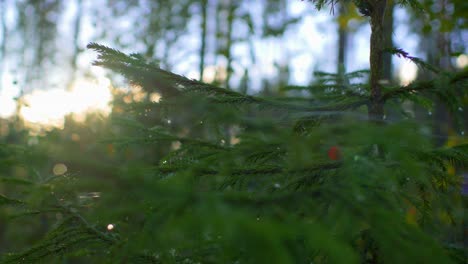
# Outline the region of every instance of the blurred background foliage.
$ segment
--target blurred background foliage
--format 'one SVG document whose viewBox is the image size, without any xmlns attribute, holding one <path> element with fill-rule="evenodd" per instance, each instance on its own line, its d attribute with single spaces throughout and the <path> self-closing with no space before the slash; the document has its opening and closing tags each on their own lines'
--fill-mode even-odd
<svg viewBox="0 0 468 264">
<path fill-rule="evenodd" d="M 367 21 L 349 0 L 318 13 L 308 1 L 267 0 L 263 1 L 200 0 L 160 1 L 118 1 L 0 0 L 0 101 L 13 94 L 15 104 L 11 113 L 0 120 L 0 254 L 23 252 L 27 255 L 3 255 L 6 263 L 36 262 L 53 263 L 168 263 L 175 262 L 198 263 L 242 262 L 301 263 L 406 262 L 444 263 L 451 261 L 463 263 L 466 234 L 466 196 L 460 196 L 466 164 L 466 148 L 458 151 L 447 148 L 465 144 L 467 92 L 460 91 L 454 114 L 440 99 L 428 94 L 427 98 L 390 101 L 386 110 L 389 126 L 376 128 L 363 121 L 367 116 L 363 105 L 335 116 L 334 107 L 324 116 L 302 106 L 326 107 L 330 101 L 344 106 L 366 95 L 368 47 L 361 48 L 359 39 L 367 41 L 369 30 Z M 413 52 L 432 65 L 451 73 L 465 73 L 468 62 L 466 53 L 468 5 L 462 0 L 418 1 L 420 10 L 389 1 L 385 31 L 385 44 L 402 48 L 413 45 Z M 59 125 L 33 122 L 23 114 L 24 109 L 32 106 L 31 94 L 36 90 L 75 89 L 81 79 L 109 79 L 111 99 L 105 112 L 67 113 Z M 234 94 L 198 93 L 195 88 L 188 96 L 164 97 L 164 80 L 155 87 L 142 72 L 152 65 L 231 90 Z M 89 66 L 96 55 L 85 48 L 88 42 L 98 42 L 126 52 L 136 52 L 135 58 L 144 64 L 133 79 L 113 71 L 101 71 Z M 411 79 L 400 74 L 396 58 L 389 55 L 384 60 L 383 79 L 390 89 L 415 81 L 427 81 L 440 76 L 422 69 Z M 388 155 L 384 158 L 372 154 L 374 144 L 382 147 Z M 309 40 L 305 35 L 316 31 L 328 37 Z M 339 154 L 329 154 L 338 145 Z"/>
</svg>

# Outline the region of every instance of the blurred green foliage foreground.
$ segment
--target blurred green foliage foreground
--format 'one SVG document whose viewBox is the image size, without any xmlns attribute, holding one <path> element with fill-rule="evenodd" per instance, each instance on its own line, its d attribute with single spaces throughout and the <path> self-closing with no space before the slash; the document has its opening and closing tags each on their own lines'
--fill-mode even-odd
<svg viewBox="0 0 468 264">
<path fill-rule="evenodd" d="M 63 130 L 54 130 L 27 142 L 27 130 L 15 127 L 2 140 L 0 151 L 0 243 L 3 254 L 1 263 L 458 263 L 464 263 L 463 234 L 463 209 L 467 205 L 460 192 L 461 177 L 452 170 L 467 168 L 468 145 L 462 144 L 448 148 L 434 148 L 427 126 L 403 117 L 398 121 L 369 122 L 366 110 L 366 84 L 343 86 L 338 82 L 366 75 L 365 71 L 341 75 L 323 74 L 318 85 L 288 88 L 303 90 L 308 96 L 297 98 L 269 98 L 252 96 L 187 79 L 146 63 L 137 55 L 127 55 L 97 44 L 90 44 L 90 48 L 98 51 L 99 57 L 96 63 L 121 73 L 143 89 L 144 100 L 124 104 L 124 95 L 116 95 L 113 112 L 108 119 L 90 116 L 85 124 L 68 120 Z M 430 87 L 427 91 L 443 94 L 448 98 L 466 89 L 467 71 L 444 75 L 428 83 L 414 83 L 406 87 L 390 88 L 383 95 L 396 111 L 402 100 L 412 100 L 425 94 L 418 87 Z M 149 100 L 156 87 L 163 87 L 161 100 L 156 102 Z"/>
<path fill-rule="evenodd" d="M 457 122 L 462 123 L 468 88 L 468 71 L 443 72 L 398 49 L 379 47 L 379 0 L 369 7 L 361 7 L 371 19 L 371 70 L 335 74 L 317 73 L 317 82 L 308 86 L 282 87 L 282 93 L 301 96 L 254 96 L 189 79 L 164 70 L 137 54 L 128 55 L 107 47 L 93 43 L 87 46 L 99 54 L 95 64 L 124 75 L 141 93 L 140 100 L 128 100 L 129 94 L 115 94 L 112 112 L 108 119 L 91 115 L 84 124 L 68 120 L 63 130 L 55 130 L 33 137 L 15 120 L 8 121 L 9 131 L 2 133 L 0 151 L 0 263 L 337 263 L 466 263 L 466 196 L 462 196 L 460 172 L 468 166 L 468 145 L 462 141 L 449 147 L 436 147 L 428 124 L 407 114 L 404 101 L 430 108 L 435 100 L 444 104 Z M 402 56 L 433 72 L 433 80 L 414 82 L 406 86 L 385 85 L 378 82 L 382 52 Z M 154 95 L 161 95 L 161 100 L 155 103 Z M 330 1 L 314 1 L 320 6 Z"/>
</svg>

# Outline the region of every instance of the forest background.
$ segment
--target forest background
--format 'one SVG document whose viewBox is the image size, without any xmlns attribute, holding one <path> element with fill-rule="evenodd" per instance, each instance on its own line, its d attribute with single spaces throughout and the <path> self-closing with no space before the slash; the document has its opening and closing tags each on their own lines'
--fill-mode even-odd
<svg viewBox="0 0 468 264">
<path fill-rule="evenodd" d="M 283 83 L 304 85 L 314 80 L 313 71 L 335 72 L 342 64 L 347 72 L 368 68 L 368 60 L 370 28 L 366 20 L 352 5 L 319 12 L 300 1 L 256 1 L 252 2 L 206 1 L 26 1 L 3 0 L 1 4 L 0 43 L 1 102 L 0 115 L 4 117 L 11 116 L 16 110 L 15 98 L 21 95 L 27 95 L 31 102 L 21 110 L 26 120 L 43 123 L 59 123 L 63 115 L 73 112 L 82 112 L 91 106 L 109 112 L 106 103 L 111 100 L 106 85 L 105 73 L 97 67 L 88 67 L 94 55 L 84 47 L 89 43 L 94 42 L 105 44 L 126 52 L 137 52 L 160 63 L 164 68 L 192 78 L 218 82 L 223 85 L 238 89 L 247 78 L 249 93 L 267 89 L 274 90 Z M 392 3 L 386 28 L 386 41 L 397 47 L 405 46 L 405 51 L 430 63 L 448 68 L 463 68 L 466 64 L 466 54 L 465 4 L 461 1 L 422 1 L 427 10 L 424 14 Z M 73 108 L 62 106 L 71 103 L 66 99 L 56 100 L 63 105 L 52 110 L 46 107 L 43 98 L 58 96 L 65 98 L 75 89 L 91 85 L 98 79 L 102 84 L 93 91 L 103 98 L 79 103 Z M 388 56 L 386 60 L 385 78 L 392 81 L 407 83 L 417 77 L 417 67 L 409 61 Z M 84 88 L 79 95 L 90 98 L 90 89 Z M 47 79 L 41 72 L 47 67 Z"/>
<path fill-rule="evenodd" d="M 262 1 L 194 0 L 166 1 L 92 1 L 82 0 L 70 1 L 48 0 L 33 1 L 3 0 L 0 4 L 0 136 L 3 144 L 25 147 L 21 158 L 5 159 L 2 175 L 46 185 L 57 177 L 68 178 L 79 182 L 66 194 L 52 195 L 59 200 L 73 200 L 81 207 L 91 206 L 113 190 L 122 190 L 137 183 L 127 179 L 114 180 L 117 168 L 119 173 L 138 174 L 147 166 L 159 163 L 169 149 L 178 150 L 180 142 L 173 142 L 158 149 L 144 148 L 127 143 L 114 143 L 110 138 L 136 135 L 128 126 L 129 119 L 122 121 L 121 116 L 127 113 L 135 113 L 139 103 L 159 102 L 161 93 L 150 92 L 137 85 L 132 85 L 120 75 L 91 65 L 97 54 L 85 48 L 88 43 L 95 42 L 129 53 L 134 53 L 166 70 L 242 93 L 278 98 L 290 95 L 301 97 L 305 93 L 295 86 L 316 84 L 322 82 L 326 72 L 334 72 L 339 79 L 349 72 L 365 70 L 369 67 L 369 42 L 370 28 L 367 18 L 350 3 L 333 6 L 317 11 L 309 1 L 266 0 Z M 391 1 L 387 8 L 383 39 L 387 46 L 400 48 L 440 69 L 453 72 L 466 70 L 468 63 L 467 47 L 468 37 L 466 16 L 468 7 L 464 0 L 425 0 L 418 2 L 423 10 L 400 5 Z M 426 124 L 434 146 L 451 146 L 466 142 L 466 118 L 457 123 L 443 103 L 435 102 L 421 102 L 425 107 L 416 106 L 413 102 L 403 102 L 405 115 Z M 29 226 L 30 220 L 23 220 L 10 224 L 11 210 L 0 213 L 0 253 L 15 251 L 34 244 L 64 215 L 40 216 Z M 419 68 L 409 60 L 385 54 L 382 82 L 388 85 L 406 85 L 416 80 L 430 80 L 435 74 Z M 109 231 L 120 226 L 111 219 L 116 212 L 107 212 L 93 218 L 97 224 Z M 230 128 L 224 131 L 227 144 L 236 144 L 235 131 Z M 147 117 L 146 126 L 155 120 L 153 113 L 144 111 L 138 114 Z M 163 122 L 179 127 L 184 121 L 166 118 Z M 39 192 L 28 193 L 30 201 L 37 194 L 38 204 L 42 202 Z M 9 184 L 5 182 L 0 189 L 7 193 Z M 458 233 L 450 233 L 454 240 L 460 239 Z M 388 121 L 399 115 L 389 112 Z M 359 81 L 366 81 L 366 76 L 359 76 Z M 126 122 L 123 128 L 114 124 Z M 463 170 L 452 168 L 459 175 Z M 101 188 L 102 181 L 109 185 Z M 125 211 L 126 207 L 115 208 Z"/>
</svg>

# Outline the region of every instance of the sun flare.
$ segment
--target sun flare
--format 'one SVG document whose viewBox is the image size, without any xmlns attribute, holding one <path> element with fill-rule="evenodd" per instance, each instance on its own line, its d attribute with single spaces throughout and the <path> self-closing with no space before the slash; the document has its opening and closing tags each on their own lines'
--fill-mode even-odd
<svg viewBox="0 0 468 264">
<path fill-rule="evenodd" d="M 67 114 L 72 114 L 77 121 L 82 121 L 86 115 L 91 112 L 99 112 L 107 115 L 111 110 L 109 104 L 112 98 L 110 87 L 110 80 L 102 76 L 96 80 L 82 79 L 75 82 L 70 91 L 62 90 L 64 89 L 37 90 L 29 94 L 24 97 L 25 106 L 23 106 L 20 113 L 24 120 L 30 123 L 38 124 L 48 126 L 59 127 L 63 126 L 64 118 Z"/>
<path fill-rule="evenodd" d="M 399 74 L 400 84 L 405 86 L 410 84 L 410 83 L 416 79 L 418 73 L 418 69 L 416 65 L 413 63 L 409 61 L 405 61 L 402 65 L 399 70 Z"/>
</svg>

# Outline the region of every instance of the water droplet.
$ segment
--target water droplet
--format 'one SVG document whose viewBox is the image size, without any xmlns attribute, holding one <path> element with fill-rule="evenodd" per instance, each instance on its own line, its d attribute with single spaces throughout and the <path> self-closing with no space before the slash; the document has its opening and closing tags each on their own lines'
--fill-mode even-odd
<svg viewBox="0 0 468 264">
<path fill-rule="evenodd" d="M 53 170 L 54 175 L 59 176 L 65 174 L 67 171 L 67 167 L 66 165 L 62 163 L 59 163 L 54 165 Z"/>
<path fill-rule="evenodd" d="M 78 195 L 78 198 L 82 200 L 89 200 L 99 198 L 101 194 L 100 192 L 90 192 L 88 193 L 82 193 Z"/>
</svg>

